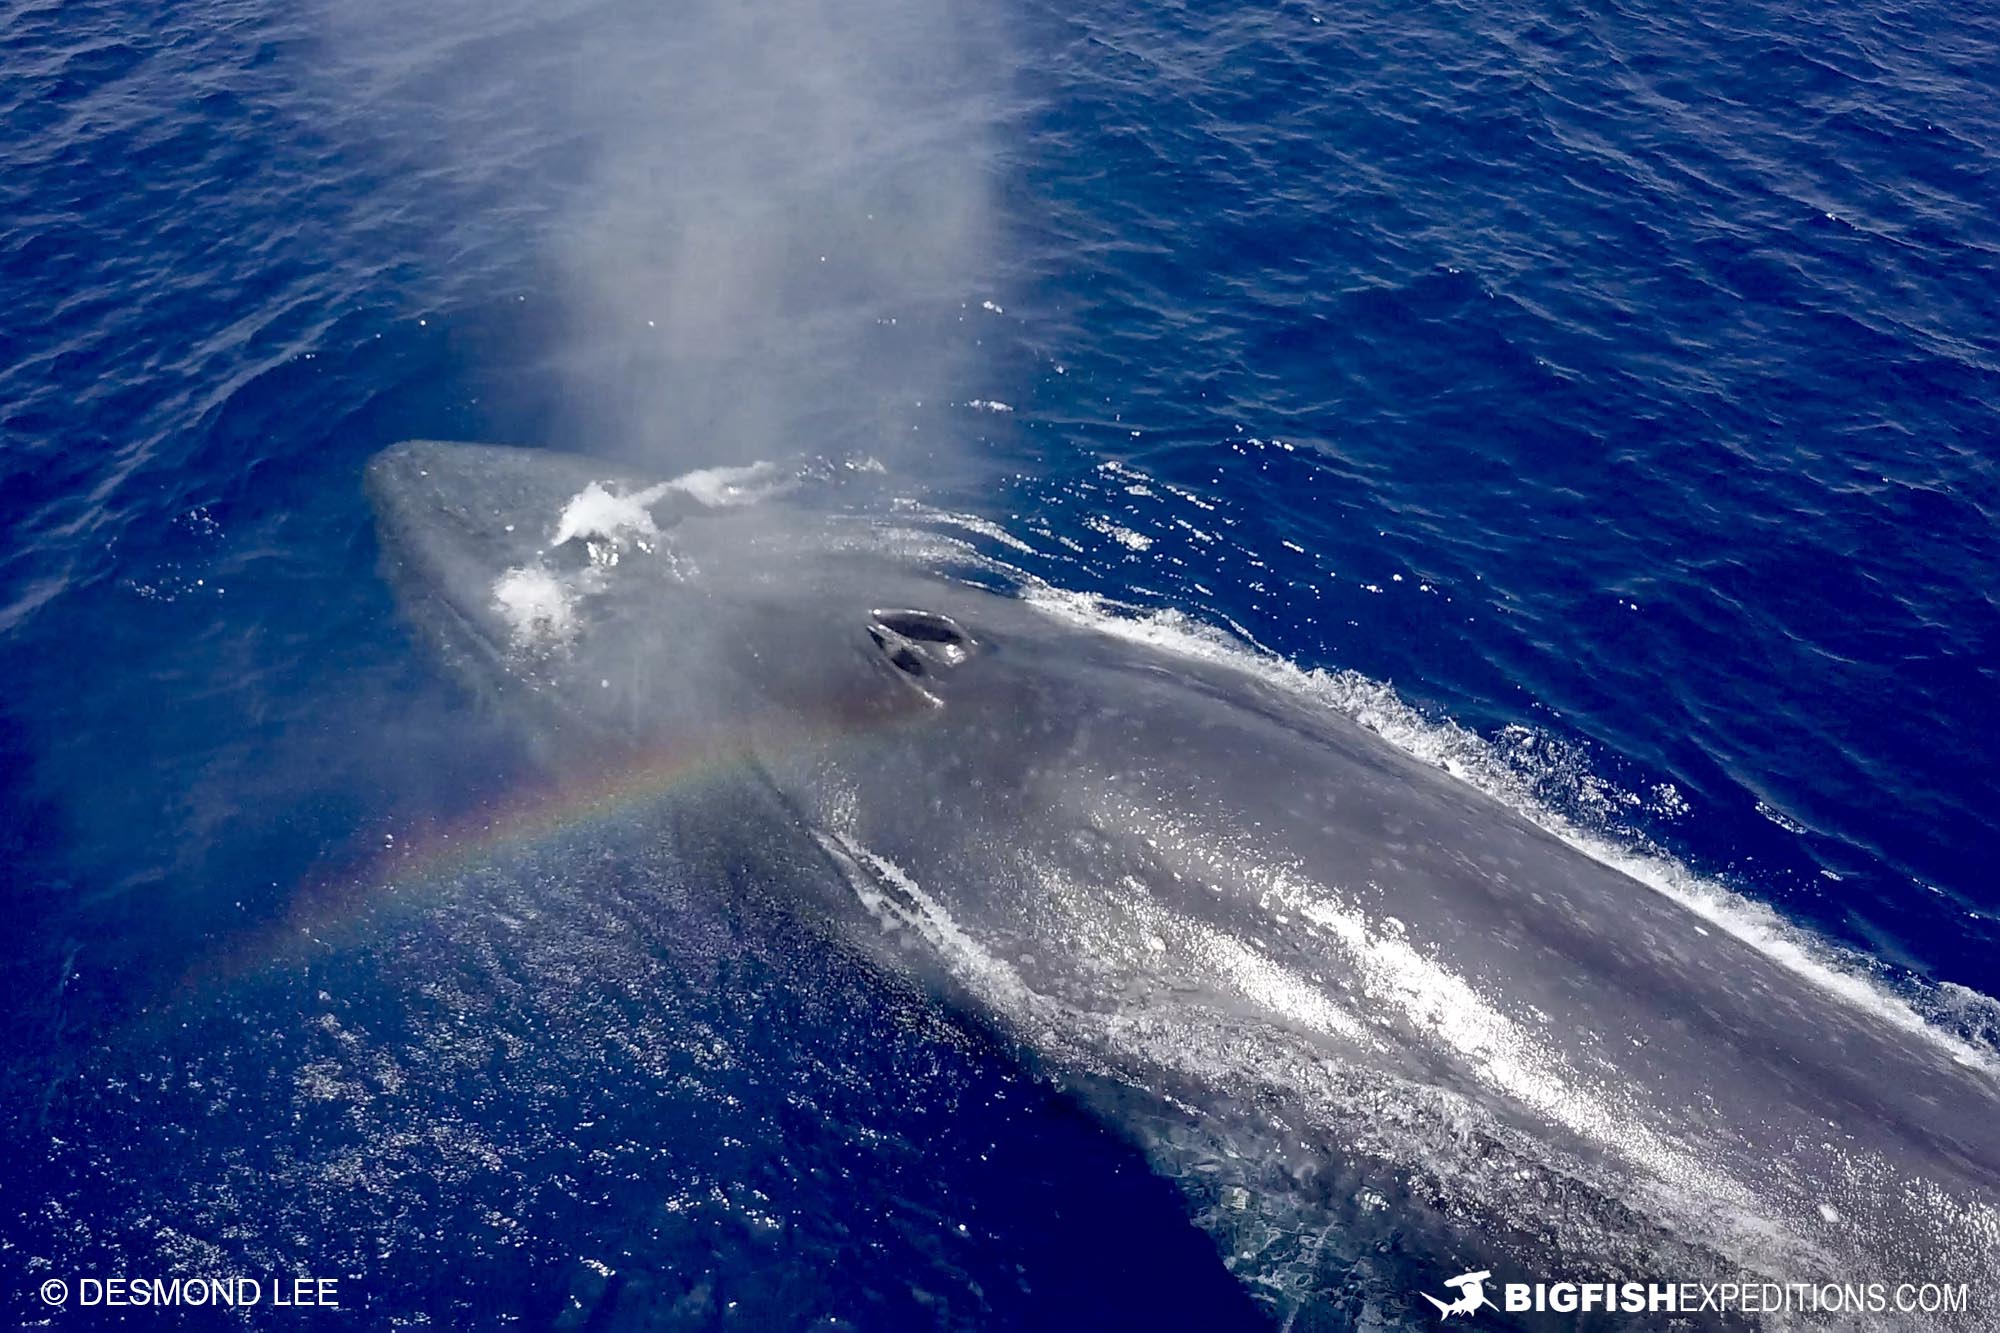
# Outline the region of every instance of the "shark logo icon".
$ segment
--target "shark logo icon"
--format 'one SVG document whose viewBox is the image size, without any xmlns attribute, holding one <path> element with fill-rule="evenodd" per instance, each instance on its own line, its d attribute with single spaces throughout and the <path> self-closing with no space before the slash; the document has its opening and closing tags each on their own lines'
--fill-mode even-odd
<svg viewBox="0 0 2000 1333">
<path fill-rule="evenodd" d="M 1495 1304 L 1486 1296 L 1483 1284 L 1492 1274 L 1487 1270 L 1462 1273 L 1447 1280 L 1444 1285 L 1458 1291 L 1457 1299 L 1447 1302 L 1420 1292 L 1440 1313 L 1441 1319 L 1447 1320 L 1455 1315 L 1470 1315 L 1483 1307 L 1491 1307 Z"/>
</svg>

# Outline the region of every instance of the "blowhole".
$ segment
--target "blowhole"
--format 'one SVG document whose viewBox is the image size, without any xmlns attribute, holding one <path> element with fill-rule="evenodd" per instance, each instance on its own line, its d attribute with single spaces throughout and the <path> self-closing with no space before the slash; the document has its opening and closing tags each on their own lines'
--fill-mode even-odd
<svg viewBox="0 0 2000 1333">
<path fill-rule="evenodd" d="M 877 609 L 872 612 L 868 632 L 877 646 L 897 669 L 912 677 L 924 677 L 934 670 L 955 668 L 969 658 L 977 645 L 970 635 L 952 619 L 937 613 L 914 609 Z"/>
<path fill-rule="evenodd" d="M 939 614 L 925 611 L 904 609 L 900 610 L 875 610 L 873 614 L 878 624 L 908 639 L 929 643 L 950 644 L 966 644 L 970 639 L 959 626 L 949 618 Z"/>
</svg>

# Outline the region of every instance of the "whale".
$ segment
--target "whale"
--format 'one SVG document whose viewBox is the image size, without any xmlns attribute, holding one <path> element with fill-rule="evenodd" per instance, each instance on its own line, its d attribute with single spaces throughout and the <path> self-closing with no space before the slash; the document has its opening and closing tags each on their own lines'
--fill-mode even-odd
<svg viewBox="0 0 2000 1333">
<path fill-rule="evenodd" d="M 755 865 L 797 865 L 796 906 L 975 1016 L 1181 1185 L 1189 1215 L 1278 1328 L 1432 1325 L 1407 1273 L 1492 1272 L 1494 1281 L 1941 1285 L 1971 1300 L 1899 1317 L 1909 1327 L 1988 1327 L 2000 1259 L 2000 1072 L 1990 1051 L 1927 1021 L 1886 989 L 1732 930 L 1265 669 L 1250 654 L 1194 653 L 1095 616 L 945 535 L 914 506 L 848 506 L 786 490 L 784 471 L 763 466 L 660 477 L 580 454 L 416 439 L 380 451 L 365 468 L 385 569 L 404 617 L 439 663 L 553 771 L 598 772 L 669 750 L 736 773 L 757 798 L 704 804 L 709 835 Z M 1695 1322 L 1759 1324 L 1755 1313 L 1721 1307 Z M 1481 1319 L 1561 1325 L 1489 1304 Z"/>
</svg>

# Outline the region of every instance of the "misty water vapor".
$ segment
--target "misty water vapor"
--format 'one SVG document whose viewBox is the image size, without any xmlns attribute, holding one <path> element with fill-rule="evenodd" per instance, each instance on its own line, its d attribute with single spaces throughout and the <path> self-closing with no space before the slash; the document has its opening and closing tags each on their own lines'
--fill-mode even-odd
<svg viewBox="0 0 2000 1333">
<path fill-rule="evenodd" d="M 556 242 L 579 347 L 626 350 L 605 388 L 636 439 L 671 464 L 770 457 L 819 447 L 827 434 L 854 448 L 892 448 L 911 432 L 913 405 L 945 391 L 954 348 L 929 330 L 980 282 L 991 240 L 986 146 L 967 35 L 943 0 L 785 0 L 753 6 L 699 0 L 643 17 L 623 16 L 607 28 L 617 43 L 583 65 L 577 110 L 599 133 L 580 217 Z"/>
<path fill-rule="evenodd" d="M 418 111 L 383 131 L 416 154 L 445 156 L 439 176 L 517 195 L 503 208 L 530 227 L 557 311 L 548 331 L 563 383 L 572 387 L 572 442 L 661 472 L 814 453 L 938 463 L 948 444 L 936 406 L 955 389 L 977 335 L 963 317 L 992 292 L 994 134 L 1006 68 L 990 29 L 946 0 L 774 0 L 762 3 L 601 1 L 553 6 L 454 5 L 422 14 L 341 12 L 328 20 L 365 95 L 408 100 Z M 515 159 L 510 122 L 524 141 L 565 145 L 560 162 L 531 164 Z"/>
</svg>

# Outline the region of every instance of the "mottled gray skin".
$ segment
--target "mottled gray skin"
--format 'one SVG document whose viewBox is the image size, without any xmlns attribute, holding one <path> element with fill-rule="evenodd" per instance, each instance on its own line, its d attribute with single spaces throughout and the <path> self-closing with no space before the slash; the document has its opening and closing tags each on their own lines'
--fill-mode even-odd
<svg viewBox="0 0 2000 1333">
<path fill-rule="evenodd" d="M 516 713 L 552 765 L 586 766 L 668 745 L 707 747 L 762 775 L 798 823 L 768 836 L 812 836 L 854 890 L 860 934 L 902 941 L 901 955 L 955 989 L 1141 1137 L 1163 1168 L 1187 1177 L 1200 1219 L 1279 1317 L 1293 1321 L 1368 1285 L 1367 1241 L 1382 1238 L 1509 1279 L 1764 1274 L 1783 1280 L 1971 1281 L 1974 1327 L 2000 1268 L 2000 1086 L 1983 1058 L 1843 998 L 1351 721 L 1227 662 L 1196 660 L 1059 618 L 939 571 L 927 546 L 899 542 L 881 526 L 772 504 L 712 511 L 674 494 L 652 507 L 667 549 L 630 550 L 599 575 L 567 643 L 520 646 L 494 601 L 494 581 L 509 568 L 574 569 L 582 549 L 549 550 L 557 515 L 588 482 L 635 492 L 649 482 L 574 456 L 415 441 L 385 451 L 367 474 L 390 566 L 414 618 L 476 686 Z M 1414 1293 L 1356 1297 L 1380 1318 L 1411 1319 Z"/>
</svg>

